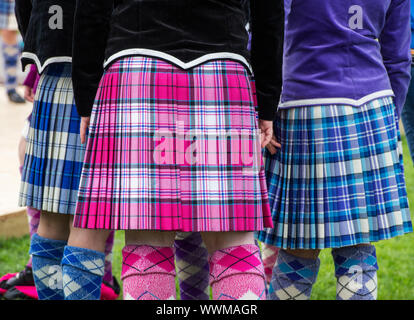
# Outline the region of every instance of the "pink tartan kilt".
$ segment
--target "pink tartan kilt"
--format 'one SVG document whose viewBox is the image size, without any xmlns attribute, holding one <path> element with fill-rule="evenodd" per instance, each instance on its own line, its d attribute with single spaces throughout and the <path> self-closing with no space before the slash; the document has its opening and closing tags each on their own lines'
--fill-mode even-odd
<svg viewBox="0 0 414 320">
<path fill-rule="evenodd" d="M 231 61 L 212 61 L 189 70 L 183 70 L 166 62 L 147 57 L 136 56 L 122 59 L 111 65 L 102 78 L 92 113 L 86 154 L 82 174 L 74 225 L 81 228 L 137 230 L 214 231 L 256 231 L 272 225 L 263 166 L 251 79 L 245 68 L 241 64 Z"/>
</svg>

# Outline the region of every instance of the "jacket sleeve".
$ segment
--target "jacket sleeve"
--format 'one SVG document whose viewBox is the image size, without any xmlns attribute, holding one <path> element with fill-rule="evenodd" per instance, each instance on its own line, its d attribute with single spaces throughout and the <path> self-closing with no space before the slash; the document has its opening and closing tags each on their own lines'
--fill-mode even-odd
<svg viewBox="0 0 414 320">
<path fill-rule="evenodd" d="M 16 18 L 18 25 L 19 30 L 24 40 L 24 37 L 28 28 L 29 23 L 32 9 L 32 0 L 16 0 L 15 3 L 15 12 Z"/>
<path fill-rule="evenodd" d="M 74 23 L 72 62 L 72 76 L 76 106 L 80 116 L 85 117 L 90 116 L 97 91 L 104 70 L 103 66 L 105 57 L 105 51 L 110 25 L 110 21 L 114 4 L 114 0 L 77 0 Z"/>
<path fill-rule="evenodd" d="M 255 79 L 257 94 L 259 119 L 266 120 L 273 120 L 277 110 L 282 88 L 283 40 L 284 42 L 284 9 L 283 0 L 251 0 L 251 29 L 252 33 L 251 54 L 251 61 Z"/>
<path fill-rule="evenodd" d="M 381 51 L 384 63 L 395 95 L 396 115 L 399 116 L 404 105 L 410 81 L 411 56 L 410 49 L 411 42 L 410 11 L 410 0 L 392 0 L 386 18 L 386 22 L 379 39 L 381 46 Z"/>
</svg>

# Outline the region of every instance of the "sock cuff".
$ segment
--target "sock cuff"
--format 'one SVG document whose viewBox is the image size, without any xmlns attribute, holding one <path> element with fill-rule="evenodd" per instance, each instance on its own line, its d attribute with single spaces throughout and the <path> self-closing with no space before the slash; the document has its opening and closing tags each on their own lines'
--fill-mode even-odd
<svg viewBox="0 0 414 320">
<path fill-rule="evenodd" d="M 260 248 L 256 245 L 251 244 L 231 247 L 219 250 L 213 253 L 209 258 L 210 272 L 210 283 L 213 284 L 229 276 L 237 274 L 255 274 L 265 279 L 263 264 L 260 255 Z"/>
<path fill-rule="evenodd" d="M 319 271 L 320 265 L 320 259 L 309 259 L 298 257 L 288 253 L 284 250 L 279 250 L 277 261 L 274 273 L 276 274 L 283 275 L 283 277 L 287 277 L 290 281 L 294 281 L 298 283 L 308 283 L 312 284 L 316 282 L 316 279 Z"/>
<path fill-rule="evenodd" d="M 80 247 L 66 246 L 64 250 L 64 253 L 62 261 L 62 266 L 70 266 L 99 276 L 103 276 L 104 274 L 105 255 L 101 252 L 89 249 L 81 248 Z"/>
<path fill-rule="evenodd" d="M 123 248 L 122 253 L 123 258 L 121 279 L 123 280 L 129 276 L 151 274 L 159 273 L 162 274 L 168 274 L 175 277 L 176 273 L 175 273 L 174 250 L 172 247 L 161 247 L 142 245 L 128 245 Z"/>
<path fill-rule="evenodd" d="M 67 243 L 66 241 L 50 239 L 42 237 L 35 233 L 31 238 L 29 254 L 36 256 L 53 259 L 60 260 L 62 259 L 64 253 L 64 249 Z"/>
<path fill-rule="evenodd" d="M 377 262 L 376 251 L 375 246 L 371 245 L 365 246 L 353 246 L 334 249 L 332 250 L 332 254 L 335 266 L 335 272 L 336 276 L 341 276 L 350 272 L 353 267 L 357 266 L 361 267 L 365 271 L 377 271 L 379 268 Z"/>
</svg>

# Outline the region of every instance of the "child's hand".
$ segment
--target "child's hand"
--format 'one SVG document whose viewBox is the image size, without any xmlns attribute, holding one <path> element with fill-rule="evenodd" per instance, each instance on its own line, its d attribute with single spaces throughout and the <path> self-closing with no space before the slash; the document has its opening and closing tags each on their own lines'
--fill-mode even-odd
<svg viewBox="0 0 414 320">
<path fill-rule="evenodd" d="M 272 138 L 273 134 L 273 122 L 271 121 L 263 120 L 259 120 L 259 128 L 261 131 L 260 130 L 261 148 L 262 148 L 266 147 L 270 142 Z"/>
<path fill-rule="evenodd" d="M 24 98 L 25 100 L 33 103 L 34 101 L 34 92 L 32 88 L 27 86 L 24 86 Z"/>
<path fill-rule="evenodd" d="M 80 132 L 81 139 L 81 143 L 84 144 L 86 141 L 86 133 L 90 123 L 90 117 L 81 117 Z"/>
<path fill-rule="evenodd" d="M 279 150 L 281 147 L 280 143 L 277 141 L 273 133 L 273 121 L 259 120 L 259 127 L 261 131 L 261 146 L 262 148 L 266 147 L 272 155 L 276 153 L 278 148 Z"/>
</svg>

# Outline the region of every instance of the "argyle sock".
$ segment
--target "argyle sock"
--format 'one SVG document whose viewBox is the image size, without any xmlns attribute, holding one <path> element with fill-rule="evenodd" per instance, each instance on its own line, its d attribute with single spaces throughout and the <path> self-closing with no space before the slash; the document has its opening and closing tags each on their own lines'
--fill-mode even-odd
<svg viewBox="0 0 414 320">
<path fill-rule="evenodd" d="M 264 266 L 265 278 L 267 285 L 270 285 L 273 269 L 275 265 L 277 258 L 279 250 L 277 247 L 263 243 L 262 246 L 262 258 Z"/>
<path fill-rule="evenodd" d="M 64 255 L 62 260 L 63 278 L 63 287 L 65 300 L 99 300 L 100 298 L 102 280 L 104 272 L 104 265 L 105 257 L 104 253 L 88 249 L 80 248 L 79 247 L 65 246 Z"/>
<path fill-rule="evenodd" d="M 367 246 L 354 246 L 341 248 L 332 250 L 332 253 L 335 265 L 335 275 L 337 279 L 337 300 L 377 300 L 377 273 L 378 267 L 375 248 L 372 244 Z"/>
<path fill-rule="evenodd" d="M 19 48 L 17 44 L 10 45 L 3 42 L 2 47 L 3 52 L 4 64 L 6 78 L 5 85 L 7 92 L 9 92 L 16 89 L 17 85 L 17 64 L 19 56 Z"/>
<path fill-rule="evenodd" d="M 266 300 L 263 264 L 261 260 L 259 247 L 255 245 L 242 245 L 219 250 L 212 254 L 209 260 L 210 268 L 210 283 L 212 290 L 214 300 Z"/>
<path fill-rule="evenodd" d="M 124 300 L 176 300 L 175 275 L 174 250 L 170 247 L 155 247 L 143 245 L 129 245 L 124 247 L 122 252 L 123 256 L 122 275 Z"/>
<path fill-rule="evenodd" d="M 209 300 L 209 272 L 208 253 L 201 237 L 201 233 L 178 233 L 175 242 L 175 256 L 177 269 L 178 271 L 177 275 L 179 282 L 181 296 L 181 300 Z"/>
<path fill-rule="evenodd" d="M 40 210 L 35 209 L 31 207 L 27 207 L 27 214 L 28 218 L 29 230 L 30 237 L 34 237 L 33 236 L 37 231 L 40 219 Z M 30 256 L 26 266 L 28 267 L 32 267 L 32 257 Z"/>
<path fill-rule="evenodd" d="M 112 251 L 114 243 L 114 238 L 115 232 L 111 231 L 106 241 L 105 248 L 105 260 L 104 273 L 103 280 L 111 285 L 113 285 L 112 263 Z"/>
<path fill-rule="evenodd" d="M 319 258 L 315 259 L 306 259 L 294 256 L 288 253 L 284 250 L 279 250 L 277 261 L 273 270 L 273 274 L 269 289 L 269 300 L 309 300 L 311 295 L 312 287 L 316 281 L 320 265 L 320 261 Z"/>
<path fill-rule="evenodd" d="M 39 300 L 63 300 L 64 298 L 62 283 L 62 277 L 61 262 L 66 242 L 64 241 L 55 240 L 44 238 L 35 233 L 31 239 L 30 253 L 32 256 L 32 267 L 35 284 Z"/>
</svg>

